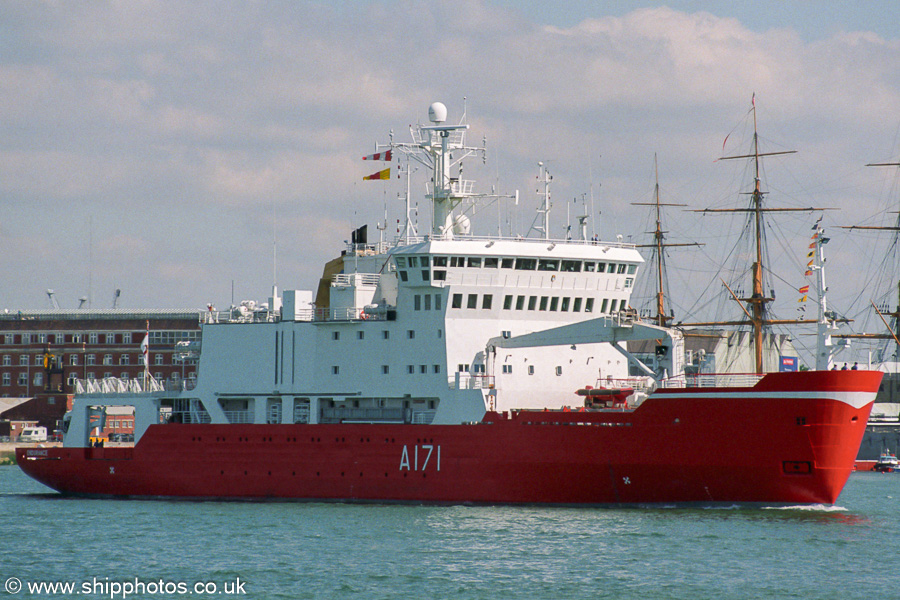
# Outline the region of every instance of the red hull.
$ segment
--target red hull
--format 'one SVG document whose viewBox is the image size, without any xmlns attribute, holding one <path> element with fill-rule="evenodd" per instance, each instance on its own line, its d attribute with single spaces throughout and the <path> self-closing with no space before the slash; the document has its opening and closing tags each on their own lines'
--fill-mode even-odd
<svg viewBox="0 0 900 600">
<path fill-rule="evenodd" d="M 373 424 L 311 425 L 152 425 L 133 448 L 77 448 L 17 449 L 18 464 L 30 476 L 63 493 L 80 495 L 211 498 L 274 498 L 398 502 L 459 503 L 641 504 L 648 503 L 834 503 L 851 473 L 871 408 L 871 400 L 858 408 L 832 397 L 834 392 L 876 392 L 882 375 L 863 371 L 836 378 L 825 372 L 806 375 L 800 387 L 796 374 L 771 374 L 753 389 L 660 390 L 634 411 L 520 412 L 507 417 L 488 412 L 483 423 L 468 425 L 395 425 Z"/>
</svg>

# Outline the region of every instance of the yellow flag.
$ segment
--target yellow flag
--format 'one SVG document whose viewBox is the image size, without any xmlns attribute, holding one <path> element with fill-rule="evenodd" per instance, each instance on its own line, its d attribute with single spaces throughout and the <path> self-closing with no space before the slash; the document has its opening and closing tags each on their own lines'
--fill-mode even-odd
<svg viewBox="0 0 900 600">
<path fill-rule="evenodd" d="M 390 168 L 385 169 L 372 174 L 364 177 L 363 180 L 386 180 L 390 179 Z"/>
</svg>

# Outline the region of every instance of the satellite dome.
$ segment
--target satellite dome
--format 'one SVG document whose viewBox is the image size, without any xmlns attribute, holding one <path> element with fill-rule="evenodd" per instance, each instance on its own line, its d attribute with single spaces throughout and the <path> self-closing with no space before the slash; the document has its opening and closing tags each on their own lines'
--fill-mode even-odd
<svg viewBox="0 0 900 600">
<path fill-rule="evenodd" d="M 446 121 L 447 115 L 447 108 L 442 102 L 433 102 L 429 108 L 429 118 L 432 123 L 442 123 Z"/>
</svg>

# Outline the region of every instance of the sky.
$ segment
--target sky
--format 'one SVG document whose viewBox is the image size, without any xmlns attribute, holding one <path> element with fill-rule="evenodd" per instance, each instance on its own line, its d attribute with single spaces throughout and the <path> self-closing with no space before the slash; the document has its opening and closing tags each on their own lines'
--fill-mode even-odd
<svg viewBox="0 0 900 600">
<path fill-rule="evenodd" d="M 652 201 L 657 157 L 661 201 L 689 205 L 668 208 L 664 218 L 669 242 L 701 242 L 699 249 L 670 249 L 667 260 L 673 307 L 679 320 L 736 317 L 734 301 L 723 300 L 721 280 L 734 281 L 749 270 L 748 249 L 737 242 L 742 219 L 689 211 L 746 206 L 753 175 L 744 161 L 716 161 L 723 154 L 746 154 L 752 142 L 751 98 L 755 105 L 762 151 L 798 150 L 763 162 L 762 183 L 768 206 L 840 209 L 773 216 L 768 235 L 778 318 L 796 318 L 811 224 L 820 216 L 832 240 L 828 247 L 829 306 L 852 319 L 851 331 L 875 330 L 869 303 L 897 305 L 897 253 L 888 236 L 839 229 L 845 225 L 895 225 L 900 198 L 896 168 L 867 168 L 865 163 L 900 160 L 900 4 L 893 2 L 567 2 L 511 1 L 251 2 L 191 3 L 142 0 L 79 3 L 28 1 L 0 4 L 0 310 L 49 309 L 48 288 L 63 308 L 75 308 L 83 296 L 93 308 L 110 308 L 117 288 L 120 308 L 197 308 L 268 297 L 274 282 L 282 289 L 315 289 L 325 261 L 339 254 L 354 227 L 386 221 L 392 237 L 402 212 L 403 181 L 362 181 L 375 168 L 359 159 L 389 137 L 407 141 L 409 124 L 426 121 L 430 102 L 446 103 L 452 122 L 466 115 L 471 143 L 486 140 L 487 160 L 468 163 L 465 177 L 478 180 L 480 191 L 520 192 L 517 216 L 507 204 L 483 209 L 476 231 L 526 234 L 539 203 L 535 182 L 541 160 L 553 173 L 551 233 L 563 237 L 567 222 L 593 199 L 592 226 L 602 237 L 643 243 L 655 224 L 647 207 L 631 204 Z M 422 224 L 429 222 L 423 181 L 413 181 Z"/>
</svg>

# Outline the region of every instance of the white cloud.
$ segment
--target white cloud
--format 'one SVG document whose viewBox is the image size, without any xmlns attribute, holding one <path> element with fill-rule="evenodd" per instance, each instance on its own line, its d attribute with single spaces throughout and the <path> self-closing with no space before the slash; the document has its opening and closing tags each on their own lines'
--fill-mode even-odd
<svg viewBox="0 0 900 600">
<path fill-rule="evenodd" d="M 747 148 L 745 114 L 756 91 L 763 142 L 775 148 L 798 148 L 797 157 L 765 164 L 778 200 L 796 205 L 853 203 L 849 215 L 864 217 L 879 201 L 875 177 L 860 164 L 891 157 L 900 99 L 900 41 L 865 31 L 827 33 L 811 40 L 799 22 L 763 31 L 729 15 L 726 3 L 714 14 L 652 8 L 610 17 L 597 8 L 569 27 L 530 22 L 511 12 L 479 2 L 390 2 L 339 8 L 314 3 L 189 5 L 148 1 L 104 4 L 36 3 L 0 6 L 0 16 L 18 24 L 12 44 L 0 61 L 0 219 L 6 233 L 18 225 L 24 237 L 69 245 L 69 258 L 83 252 L 61 224 L 84 223 L 93 214 L 98 237 L 143 242 L 118 251 L 157 269 L 157 283 L 123 274 L 135 303 L 170 307 L 173 298 L 198 307 L 224 293 L 235 276 L 262 296 L 271 282 L 259 260 L 271 242 L 271 206 L 275 206 L 286 257 L 282 287 L 314 287 L 322 262 L 332 257 L 351 228 L 380 218 L 387 202 L 392 222 L 399 217 L 398 184 L 361 182 L 374 168 L 358 160 L 393 131 L 397 140 L 408 140 L 408 124 L 423 120 L 429 102 L 442 100 L 458 120 L 466 96 L 473 145 L 487 135 L 489 165 L 471 161 L 466 175 L 506 193 L 519 187 L 523 224 L 531 223 L 537 160 L 548 161 L 554 173 L 555 225 L 563 227 L 566 203 L 593 188 L 605 235 L 637 231 L 646 214 L 629 203 L 652 191 L 652 154 L 659 152 L 663 187 L 694 208 L 741 202 L 741 171 L 714 161 L 731 130 L 729 148 Z M 9 307 L 41 305 L 46 284 L 23 279 L 0 295 Z M 35 261 L 34 244 L 5 244 L 0 280 L 17 281 L 16 265 Z M 713 235 L 707 218 L 697 227 L 696 215 L 672 214 L 671 219 L 698 237 Z M 45 256 L 47 275 L 77 271 L 53 252 Z M 707 254 L 724 255 L 728 248 L 723 240 L 708 239 Z M 196 284 L 170 288 L 193 273 Z"/>
</svg>

